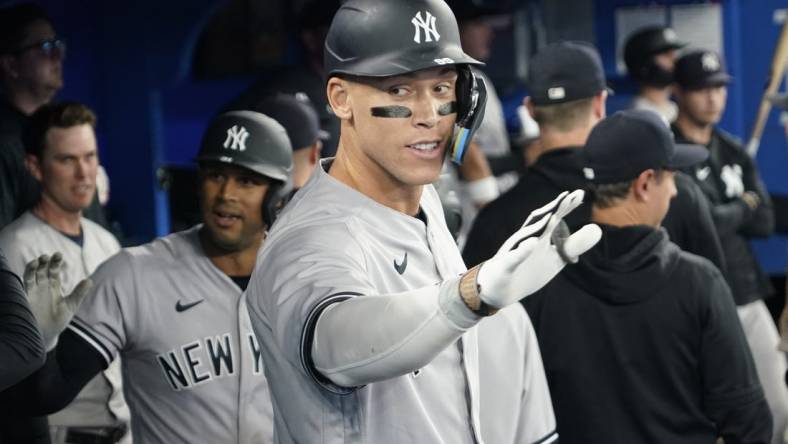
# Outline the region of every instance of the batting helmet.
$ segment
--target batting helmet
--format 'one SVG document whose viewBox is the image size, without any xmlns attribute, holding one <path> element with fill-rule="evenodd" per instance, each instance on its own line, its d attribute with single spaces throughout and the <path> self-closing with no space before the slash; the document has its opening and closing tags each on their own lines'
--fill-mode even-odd
<svg viewBox="0 0 788 444">
<path fill-rule="evenodd" d="M 461 47 L 458 26 L 453 12 L 443 0 L 408 0 L 390 1 L 368 0 L 350 0 L 343 3 L 333 19 L 326 38 L 324 53 L 325 71 L 328 78 L 338 75 L 346 75 L 372 77 L 386 77 L 404 74 L 424 69 L 447 65 L 456 65 L 458 76 L 456 85 L 457 105 L 457 119 L 451 144 L 453 161 L 460 163 L 473 134 L 482 120 L 486 101 L 486 90 L 483 80 L 471 70 L 471 66 L 483 64 L 464 53 Z"/>
<path fill-rule="evenodd" d="M 662 87 L 670 84 L 673 80 L 672 73 L 656 64 L 652 58 L 656 55 L 671 50 L 683 48 L 687 43 L 679 41 L 672 28 L 661 26 L 650 26 L 639 30 L 629 37 L 624 47 L 624 60 L 630 75 L 635 79 L 644 83 Z"/>
<path fill-rule="evenodd" d="M 196 160 L 200 164 L 214 162 L 238 165 L 270 179 L 270 184 L 263 202 L 263 220 L 270 227 L 273 223 L 279 210 L 291 188 L 292 148 L 285 130 L 277 121 L 260 113 L 249 111 L 231 111 L 218 116 L 212 121 L 203 137 L 200 150 Z"/>
</svg>

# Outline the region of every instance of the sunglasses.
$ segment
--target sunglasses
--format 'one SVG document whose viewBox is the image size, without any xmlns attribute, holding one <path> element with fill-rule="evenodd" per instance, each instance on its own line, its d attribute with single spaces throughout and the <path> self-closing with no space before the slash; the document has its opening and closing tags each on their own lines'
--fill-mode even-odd
<svg viewBox="0 0 788 444">
<path fill-rule="evenodd" d="M 40 50 L 45 56 L 50 57 L 56 54 L 62 57 L 65 57 L 66 45 L 64 40 L 59 38 L 50 39 L 41 41 L 28 45 L 22 47 L 17 50 L 16 53 L 18 55 L 29 50 L 34 49 Z"/>
</svg>

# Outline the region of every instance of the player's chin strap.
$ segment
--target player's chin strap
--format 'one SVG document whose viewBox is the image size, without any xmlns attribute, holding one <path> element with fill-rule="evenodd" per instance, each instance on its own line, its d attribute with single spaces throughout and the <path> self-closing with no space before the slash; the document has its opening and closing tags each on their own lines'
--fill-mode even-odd
<svg viewBox="0 0 788 444">
<path fill-rule="evenodd" d="M 460 65 L 457 70 L 458 76 L 456 84 L 457 104 L 457 117 L 450 143 L 450 155 L 453 162 L 460 165 L 474 134 L 483 120 L 487 97 L 486 85 L 481 77 L 476 75 L 468 65 Z"/>
</svg>

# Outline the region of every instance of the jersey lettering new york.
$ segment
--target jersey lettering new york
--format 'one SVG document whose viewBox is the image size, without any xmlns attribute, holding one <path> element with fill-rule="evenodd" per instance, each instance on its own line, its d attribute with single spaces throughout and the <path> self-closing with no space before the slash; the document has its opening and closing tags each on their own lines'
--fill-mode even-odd
<svg viewBox="0 0 788 444">
<path fill-rule="evenodd" d="M 217 378 L 234 375 L 236 371 L 238 359 L 238 353 L 234 351 L 232 337 L 229 332 L 219 336 L 205 338 L 191 342 L 156 356 L 158 363 L 171 388 L 176 391 L 193 388 L 204 383 L 208 383 Z M 262 374 L 262 356 L 259 345 L 255 336 L 249 332 L 245 341 L 254 360 L 251 370 L 253 374 L 258 375 Z"/>
</svg>

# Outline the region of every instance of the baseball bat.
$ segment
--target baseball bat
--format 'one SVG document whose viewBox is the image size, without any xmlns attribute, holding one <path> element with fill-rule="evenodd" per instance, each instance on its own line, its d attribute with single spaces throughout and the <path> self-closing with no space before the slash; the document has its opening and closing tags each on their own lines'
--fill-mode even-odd
<svg viewBox="0 0 788 444">
<path fill-rule="evenodd" d="M 765 125 L 768 118 L 771 107 L 770 97 L 776 93 L 783 77 L 788 59 L 788 17 L 784 22 L 782 28 L 773 56 L 767 79 L 767 85 L 762 97 L 750 139 L 747 145 L 747 151 L 750 156 L 754 158 L 757 153 Z"/>
</svg>

